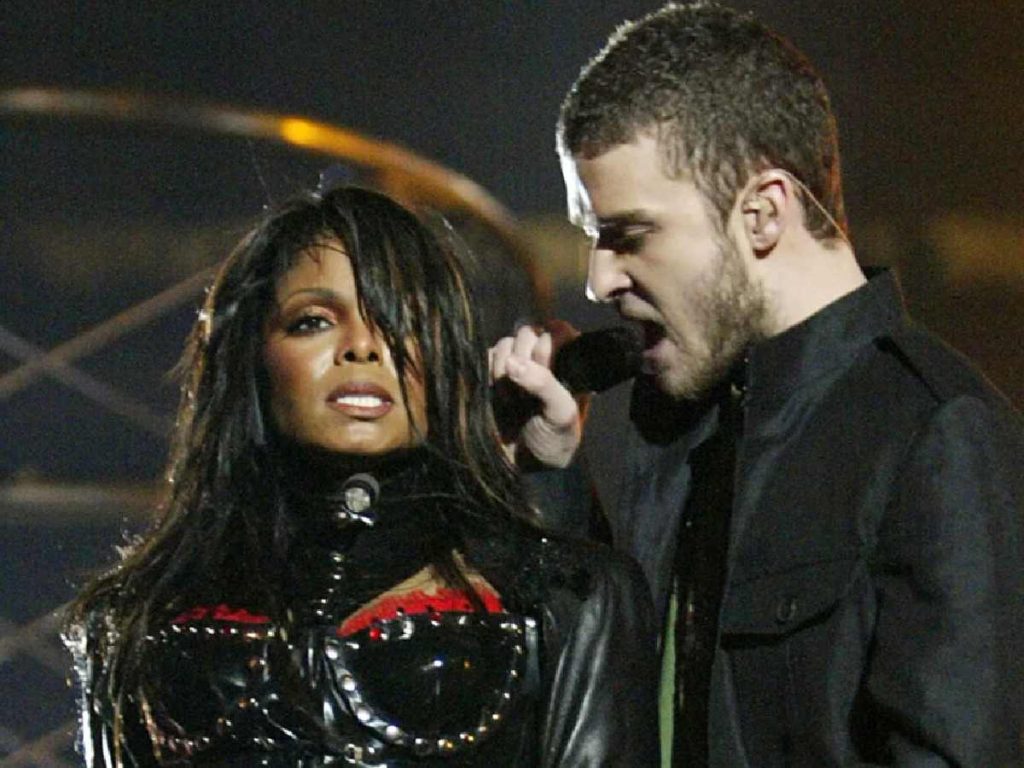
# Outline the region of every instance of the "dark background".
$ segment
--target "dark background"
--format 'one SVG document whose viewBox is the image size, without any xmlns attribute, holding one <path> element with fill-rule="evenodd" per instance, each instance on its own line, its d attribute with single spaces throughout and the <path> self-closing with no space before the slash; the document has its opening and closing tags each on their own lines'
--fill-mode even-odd
<svg viewBox="0 0 1024 768">
<path fill-rule="evenodd" d="M 324 2 L 17 2 L 0 3 L 0 87 L 39 85 L 137 92 L 315 117 L 403 145 L 476 180 L 523 220 L 524 230 L 540 238 L 539 261 L 552 269 L 560 311 L 584 326 L 602 322 L 602 314 L 581 306 L 581 270 L 557 265 L 578 260 L 578 246 L 560 228 L 564 192 L 553 150 L 553 126 L 559 102 L 580 68 L 618 21 L 658 6 L 637 0 L 525 2 L 501 0 L 411 0 Z M 1017 93 L 1024 78 L 1024 4 L 922 1 L 901 3 L 740 2 L 804 49 L 829 83 L 840 125 L 848 212 L 861 261 L 898 266 L 914 313 L 970 355 L 1020 404 L 1024 399 L 1020 304 L 1024 247 L 1018 212 L 1023 201 L 1024 100 Z M 42 347 L 52 346 L 218 258 L 263 206 L 314 182 L 326 159 L 253 142 L 177 130 L 52 119 L 8 117 L 0 120 L 0 324 Z M 56 383 L 42 381 L 0 401 L 8 442 L 0 452 L 0 475 L 92 480 L 155 477 L 162 463 L 163 443 Z M 125 389 L 166 420 L 176 397 L 166 378 L 195 304 L 81 361 L 82 368 Z"/>
<path fill-rule="evenodd" d="M 335 2 L 73 2 L 9 0 L 0 6 L 0 77 L 5 84 L 39 84 L 139 90 L 316 116 L 396 141 L 471 176 L 520 214 L 560 210 L 562 195 L 553 152 L 552 129 L 558 103 L 580 67 L 618 21 L 658 6 L 637 0 L 520 0 L 339 0 Z M 830 86 L 841 127 L 846 164 L 846 184 L 854 225 L 876 215 L 923 216 L 956 208 L 1015 214 L 1024 190 L 1020 164 L 1024 52 L 1019 33 L 1024 23 L 1024 6 L 1014 2 L 793 2 L 738 2 L 796 42 L 817 65 Z M 187 169 L 199 160 L 218 155 L 219 183 L 205 206 L 255 205 L 262 197 L 247 155 L 194 150 L 200 157 L 174 157 L 180 182 L 195 178 Z M 16 168 L 16 175 L 43 184 L 74 170 L 57 162 L 53 167 Z M 97 192 L 115 197 L 161 193 L 143 183 L 129 190 L 96 178 Z M 213 187 L 207 179 L 195 190 L 177 189 L 186 199 Z M 83 149 L 74 146 L 54 160 L 64 160 Z"/>
<path fill-rule="evenodd" d="M 53 86 L 139 92 L 314 117 L 403 145 L 478 181 L 519 218 L 556 290 L 556 311 L 587 327 L 612 319 L 583 305 L 578 245 L 561 222 L 564 197 L 552 139 L 558 103 L 582 66 L 618 21 L 655 8 L 659 3 L 619 0 L 397 0 L 317 2 L 73 2 L 0 2 L 0 87 Z M 976 360 L 1019 406 L 1024 403 L 1024 233 L 1021 226 L 1024 84 L 1024 4 L 1017 2 L 764 2 L 737 2 L 789 37 L 816 63 L 830 87 L 840 125 L 847 207 L 861 261 L 897 267 L 914 314 Z M 56 345 L 218 259 L 263 206 L 315 181 L 326 159 L 253 142 L 181 130 L 9 116 L 0 118 L 0 327 L 43 349 Z M 150 484 L 159 477 L 166 445 L 161 429 L 147 431 L 55 379 L 40 379 L 0 400 L 0 701 L 0 765 L 67 765 L 70 700 L 60 680 L 64 669 L 48 610 L 63 601 L 85 569 L 112 556 L 111 543 L 136 520 Z M 176 386 L 167 377 L 199 298 L 79 362 L 79 369 L 135 399 L 166 423 L 176 401 Z M 16 369 L 19 357 L 6 345 L 0 353 L 0 376 Z"/>
</svg>

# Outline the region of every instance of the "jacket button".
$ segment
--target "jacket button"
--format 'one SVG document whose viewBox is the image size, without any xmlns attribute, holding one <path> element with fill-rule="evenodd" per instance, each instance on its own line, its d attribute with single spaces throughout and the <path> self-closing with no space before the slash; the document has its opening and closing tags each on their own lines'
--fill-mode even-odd
<svg viewBox="0 0 1024 768">
<path fill-rule="evenodd" d="M 786 624 L 793 620 L 796 616 L 798 612 L 798 602 L 796 597 L 787 596 L 780 599 L 776 606 L 775 617 L 777 622 L 781 624 Z"/>
</svg>

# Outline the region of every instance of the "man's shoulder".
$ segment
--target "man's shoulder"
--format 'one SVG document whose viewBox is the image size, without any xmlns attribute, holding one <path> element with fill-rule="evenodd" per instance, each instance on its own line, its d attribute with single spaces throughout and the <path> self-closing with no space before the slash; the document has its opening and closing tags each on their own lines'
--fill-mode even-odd
<svg viewBox="0 0 1024 768">
<path fill-rule="evenodd" d="M 972 398 L 998 410 L 1013 410 L 1008 400 L 970 359 L 950 346 L 933 333 L 913 322 L 908 322 L 876 340 L 875 345 L 881 357 L 891 363 L 890 367 L 900 371 L 909 383 L 938 406 L 959 398 Z"/>
</svg>

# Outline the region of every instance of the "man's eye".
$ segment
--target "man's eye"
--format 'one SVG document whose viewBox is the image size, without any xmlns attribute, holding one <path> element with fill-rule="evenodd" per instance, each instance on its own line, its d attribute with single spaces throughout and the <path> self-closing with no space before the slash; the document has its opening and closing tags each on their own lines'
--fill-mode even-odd
<svg viewBox="0 0 1024 768">
<path fill-rule="evenodd" d="M 331 321 L 327 318 L 319 315 L 309 314 L 304 314 L 291 322 L 287 327 L 287 332 L 291 334 L 307 334 L 328 328 L 332 325 Z"/>
<path fill-rule="evenodd" d="M 630 227 L 626 228 L 607 231 L 602 231 L 597 238 L 596 247 L 603 250 L 609 250 L 615 253 L 635 253 L 642 249 L 650 230 L 644 227 Z"/>
</svg>

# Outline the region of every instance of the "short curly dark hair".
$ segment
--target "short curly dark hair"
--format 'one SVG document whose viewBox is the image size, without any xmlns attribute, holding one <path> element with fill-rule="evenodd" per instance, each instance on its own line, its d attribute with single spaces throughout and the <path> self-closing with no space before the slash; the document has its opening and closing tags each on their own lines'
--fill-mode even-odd
<svg viewBox="0 0 1024 768">
<path fill-rule="evenodd" d="M 689 174 L 717 213 L 723 230 L 738 192 L 753 174 L 768 168 L 781 168 L 801 181 L 829 215 L 804 199 L 808 231 L 821 240 L 845 236 L 846 223 L 841 186 L 837 128 L 824 83 L 808 61 L 793 45 L 752 18 L 708 1 L 682 5 L 673 2 L 638 20 L 622 24 L 612 35 L 604 48 L 584 68 L 562 104 L 556 135 L 560 155 L 593 158 L 648 131 L 655 136 L 664 155 L 665 172 L 674 179 Z"/>
</svg>

